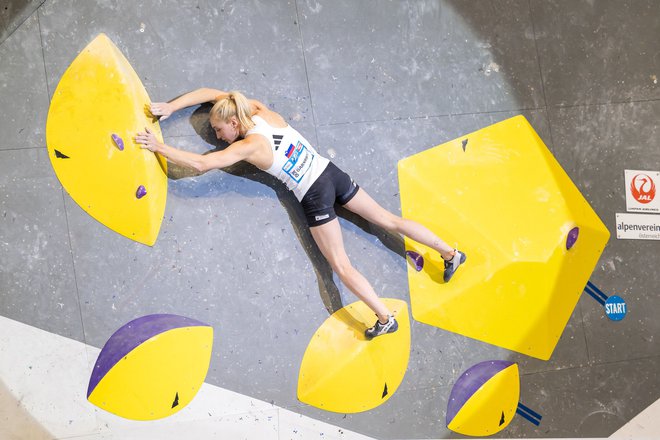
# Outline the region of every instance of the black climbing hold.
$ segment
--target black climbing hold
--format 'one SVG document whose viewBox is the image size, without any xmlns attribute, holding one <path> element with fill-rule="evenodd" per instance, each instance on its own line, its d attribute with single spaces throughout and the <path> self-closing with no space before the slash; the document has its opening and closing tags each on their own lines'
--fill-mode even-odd
<svg viewBox="0 0 660 440">
<path fill-rule="evenodd" d="M 112 133 L 114 134 L 111 134 L 111 137 L 114 142 L 119 150 L 122 151 L 124 150 L 124 143 L 122 138 L 116 134 Z"/>
<path fill-rule="evenodd" d="M 499 423 L 499 426 L 501 426 L 505 423 L 505 419 L 504 412 L 502 412 L 501 419 Z"/>
<path fill-rule="evenodd" d="M 383 398 L 388 395 L 388 390 L 387 385 L 385 382 L 384 389 L 382 394 L 382 398 Z"/>
<path fill-rule="evenodd" d="M 65 155 L 64 154 L 57 150 L 55 150 L 54 149 L 56 158 L 67 159 L 70 157 Z"/>
<path fill-rule="evenodd" d="M 177 392 L 173 403 L 171 408 L 173 408 L 179 405 L 179 399 L 178 392 Z"/>
<path fill-rule="evenodd" d="M 466 151 L 466 147 L 468 142 L 468 139 L 466 139 L 462 141 L 462 147 L 464 152 Z"/>
</svg>

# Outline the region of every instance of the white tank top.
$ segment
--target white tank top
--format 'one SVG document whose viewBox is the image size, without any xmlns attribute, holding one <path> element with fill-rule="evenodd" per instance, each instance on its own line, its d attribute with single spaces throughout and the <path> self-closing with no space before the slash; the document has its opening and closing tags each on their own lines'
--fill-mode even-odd
<svg viewBox="0 0 660 440">
<path fill-rule="evenodd" d="M 246 136 L 253 134 L 259 134 L 265 137 L 269 142 L 273 153 L 274 159 L 272 166 L 265 171 L 283 182 L 295 194 L 296 198 L 300 201 L 312 185 L 327 167 L 329 160 L 319 155 L 311 145 L 299 132 L 288 125 L 283 128 L 271 127 L 261 116 L 255 115 L 251 119 L 255 123 L 254 127 L 247 132 Z"/>
</svg>

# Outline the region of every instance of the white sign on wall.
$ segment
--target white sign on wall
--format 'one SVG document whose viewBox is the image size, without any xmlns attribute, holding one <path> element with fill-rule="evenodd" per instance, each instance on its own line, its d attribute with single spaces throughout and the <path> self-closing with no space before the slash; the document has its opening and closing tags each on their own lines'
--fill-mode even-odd
<svg viewBox="0 0 660 440">
<path fill-rule="evenodd" d="M 660 240 L 660 215 L 629 214 L 621 213 L 616 213 L 616 229 L 617 239 L 632 239 L 655 240 Z"/>
<path fill-rule="evenodd" d="M 657 188 L 660 184 L 660 172 L 656 171 L 625 170 L 626 209 L 630 212 L 660 213 L 660 194 L 657 193 Z"/>
</svg>

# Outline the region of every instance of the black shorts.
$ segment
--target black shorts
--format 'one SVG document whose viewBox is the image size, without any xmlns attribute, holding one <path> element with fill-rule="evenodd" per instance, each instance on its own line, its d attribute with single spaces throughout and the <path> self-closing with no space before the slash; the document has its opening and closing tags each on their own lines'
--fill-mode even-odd
<svg viewBox="0 0 660 440">
<path fill-rule="evenodd" d="M 301 201 L 309 227 L 319 226 L 329 222 L 337 217 L 334 208 L 335 202 L 343 206 L 347 203 L 357 194 L 359 187 L 348 175 L 331 162 L 330 162 L 322 173 L 305 194 Z"/>
</svg>

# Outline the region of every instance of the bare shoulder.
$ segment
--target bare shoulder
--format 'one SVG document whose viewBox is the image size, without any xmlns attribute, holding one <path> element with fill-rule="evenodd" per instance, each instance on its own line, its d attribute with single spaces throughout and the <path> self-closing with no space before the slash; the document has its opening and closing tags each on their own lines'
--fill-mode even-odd
<svg viewBox="0 0 660 440">
<path fill-rule="evenodd" d="M 272 165 L 273 157 L 269 141 L 262 134 L 250 134 L 240 141 L 233 143 L 230 147 L 238 146 L 236 147 L 241 149 L 242 159 L 252 164 L 261 169 L 267 169 Z"/>
<path fill-rule="evenodd" d="M 226 150 L 239 150 L 245 155 L 249 155 L 256 151 L 260 149 L 262 143 L 266 142 L 263 136 L 252 134 L 246 136 L 243 138 L 235 141 L 228 146 Z"/>
<path fill-rule="evenodd" d="M 267 123 L 273 127 L 279 128 L 283 128 L 288 125 L 285 119 L 278 113 L 268 108 L 266 105 L 259 101 L 251 99 L 250 102 L 252 109 L 252 114 L 257 115 L 263 118 Z"/>
</svg>

